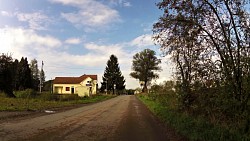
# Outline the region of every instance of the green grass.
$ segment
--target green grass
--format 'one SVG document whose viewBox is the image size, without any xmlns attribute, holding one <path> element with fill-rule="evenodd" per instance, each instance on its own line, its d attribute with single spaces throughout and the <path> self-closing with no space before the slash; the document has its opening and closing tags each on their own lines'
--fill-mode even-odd
<svg viewBox="0 0 250 141">
<path fill-rule="evenodd" d="M 147 95 L 138 95 L 138 97 L 149 109 L 165 123 L 168 125 L 172 126 L 177 132 L 178 133 L 185 136 L 186 137 L 191 140 L 214 141 L 243 141 L 250 140 L 250 135 L 244 135 L 239 132 L 235 131 L 229 131 L 229 130 L 217 125 L 214 125 L 208 122 L 202 118 L 195 118 L 185 113 L 182 113 L 175 109 L 170 105 L 171 106 L 164 105 L 157 101 L 152 99 Z"/>
<path fill-rule="evenodd" d="M 78 98 L 74 100 L 70 99 L 71 100 L 60 100 L 56 101 L 54 100 L 45 100 L 41 98 L 14 98 L 0 97 L 0 111 L 19 111 L 34 110 L 36 111 L 48 109 L 69 106 L 80 104 L 93 103 L 109 99 L 114 97 L 116 96 L 108 95 L 97 95 L 97 96 L 81 98 Z"/>
</svg>

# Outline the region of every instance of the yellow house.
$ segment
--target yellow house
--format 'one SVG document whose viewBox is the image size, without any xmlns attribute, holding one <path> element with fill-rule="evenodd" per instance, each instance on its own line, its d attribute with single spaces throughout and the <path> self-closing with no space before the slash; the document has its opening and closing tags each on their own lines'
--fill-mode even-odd
<svg viewBox="0 0 250 141">
<path fill-rule="evenodd" d="M 54 93 L 63 94 L 78 94 L 78 95 L 83 97 L 84 96 L 89 96 L 97 93 L 97 75 L 85 75 L 85 74 L 79 77 L 56 77 L 53 83 L 53 89 Z"/>
</svg>

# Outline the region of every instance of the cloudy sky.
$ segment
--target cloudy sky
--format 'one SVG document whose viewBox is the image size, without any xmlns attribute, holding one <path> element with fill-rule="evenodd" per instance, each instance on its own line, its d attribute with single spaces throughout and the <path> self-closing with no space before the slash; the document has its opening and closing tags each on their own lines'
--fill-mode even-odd
<svg viewBox="0 0 250 141">
<path fill-rule="evenodd" d="M 160 72 L 160 79 L 157 80 L 158 83 L 171 78 L 172 69 L 168 62 L 167 58 L 163 58 L 158 46 L 154 44 L 151 38 L 152 34 L 152 26 L 158 19 L 162 13 L 155 5 L 160 0 L 0 0 L 0 53 L 11 53 L 13 58 L 19 59 L 23 56 L 28 58 L 28 60 L 37 59 L 39 63 L 39 67 L 41 67 L 41 62 L 44 61 L 44 68 L 46 80 L 53 79 L 57 76 L 79 76 L 85 74 L 97 74 L 99 83 L 102 81 L 102 77 L 105 69 L 106 63 L 112 53 L 116 55 L 122 72 L 126 80 L 126 84 L 127 88 L 134 88 L 139 87 L 139 82 L 128 75 L 131 71 L 132 58 L 134 54 L 141 51 L 146 48 L 149 48 L 156 51 L 158 56 L 162 59 L 162 72 Z"/>
</svg>

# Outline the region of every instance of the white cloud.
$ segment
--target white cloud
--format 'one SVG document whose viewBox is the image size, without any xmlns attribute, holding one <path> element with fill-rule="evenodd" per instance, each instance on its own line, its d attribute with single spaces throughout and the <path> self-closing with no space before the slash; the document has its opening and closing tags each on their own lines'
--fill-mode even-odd
<svg viewBox="0 0 250 141">
<path fill-rule="evenodd" d="M 109 4 L 111 5 L 118 6 L 119 5 L 125 7 L 131 7 L 132 6 L 131 3 L 125 0 L 109 0 Z"/>
<path fill-rule="evenodd" d="M 78 44 L 82 41 L 78 38 L 68 38 L 70 39 L 66 39 L 65 42 L 65 43 L 70 44 Z"/>
<path fill-rule="evenodd" d="M 62 11 L 61 16 L 78 27 L 82 27 L 87 31 L 95 30 L 96 28 L 100 29 L 108 27 L 111 24 L 116 23 L 121 21 L 118 11 L 107 6 L 102 3 L 95 0 L 50 0 L 51 2 L 58 3 L 71 6 L 78 8 L 78 11 L 65 13 L 63 12 Z"/>
<path fill-rule="evenodd" d="M 138 37 L 131 41 L 131 45 L 134 46 L 142 47 L 153 46 L 154 44 L 154 42 L 152 38 L 152 35 L 148 34 L 143 34 L 145 35 L 142 35 Z"/>
<path fill-rule="evenodd" d="M 14 16 L 12 14 L 6 11 L 1 11 L 0 15 L 9 17 Z"/>
<path fill-rule="evenodd" d="M 76 55 L 61 49 L 65 44 L 78 42 L 78 38 L 71 38 L 63 42 L 56 38 L 48 35 L 43 36 L 38 34 L 35 30 L 19 28 L 11 28 L 9 27 L 0 29 L 0 36 L 1 44 L 0 53 L 12 53 L 14 58 L 20 59 L 22 57 L 28 57 L 29 60 L 36 58 L 40 63 L 43 59 L 45 65 L 44 68 L 47 79 L 53 78 L 56 76 L 79 76 L 85 73 L 88 74 L 98 74 L 99 83 L 103 80 L 101 78 L 105 69 L 106 64 L 111 54 L 113 54 L 117 56 L 122 73 L 126 80 L 126 84 L 127 88 L 134 88 L 139 87 L 139 82 L 135 79 L 129 76 L 131 70 L 132 58 L 134 54 L 140 51 L 135 49 L 131 51 L 127 49 L 127 45 L 132 42 L 127 43 L 111 44 L 95 43 L 91 42 L 83 44 L 84 50 L 79 50 L 77 55 Z M 170 77 L 169 65 L 162 61 L 162 67 L 165 71 L 160 72 L 160 79 L 156 81 L 159 83 L 165 80 Z M 91 68 L 88 70 L 83 68 Z M 78 69 L 72 69 L 74 68 L 80 68 Z M 66 66 L 62 68 L 59 67 Z"/>
<path fill-rule="evenodd" d="M 125 2 L 122 4 L 126 7 L 131 7 L 132 6 L 130 2 Z"/>
<path fill-rule="evenodd" d="M 13 57 L 18 58 L 25 56 L 29 57 L 34 58 L 38 55 L 44 51 L 47 52 L 61 46 L 61 41 L 55 38 L 48 35 L 44 36 L 41 36 L 37 34 L 32 30 L 28 30 L 20 28 L 14 28 L 6 27 L 8 28 L 4 28 L 0 29 L 0 36 L 1 44 L 0 52 L 7 53 L 7 52 L 12 53 L 13 53 Z"/>
<path fill-rule="evenodd" d="M 110 56 L 111 54 L 120 55 L 118 56 L 123 55 L 124 55 L 124 50 L 122 49 L 122 45 L 118 44 L 106 45 L 100 45 L 93 43 L 87 43 L 86 45 L 85 43 L 85 48 L 93 52 L 97 53 L 101 55 L 105 54 L 106 56 Z"/>
<path fill-rule="evenodd" d="M 45 15 L 40 12 L 37 12 L 33 13 L 17 13 L 17 16 L 18 20 L 23 22 L 27 22 L 29 23 L 29 27 L 32 29 L 37 30 L 45 30 L 48 25 L 51 21 L 48 16 Z"/>
</svg>

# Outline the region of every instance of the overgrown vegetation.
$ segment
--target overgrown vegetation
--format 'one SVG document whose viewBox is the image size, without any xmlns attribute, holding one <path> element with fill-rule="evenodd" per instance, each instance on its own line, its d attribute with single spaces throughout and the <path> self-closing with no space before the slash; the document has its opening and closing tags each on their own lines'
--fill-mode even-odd
<svg viewBox="0 0 250 141">
<path fill-rule="evenodd" d="M 216 112 L 213 113 L 213 117 L 207 115 L 206 109 L 201 110 L 195 112 L 192 110 L 189 111 L 185 109 L 181 108 L 182 104 L 180 98 L 181 97 L 175 90 L 176 86 L 173 81 L 168 81 L 160 85 L 153 85 L 150 94 L 138 94 L 139 99 L 143 101 L 147 105 L 151 111 L 157 115 L 163 121 L 167 124 L 173 127 L 179 133 L 185 136 L 191 140 L 207 140 L 211 141 L 226 140 L 230 141 L 243 140 L 250 140 L 250 136 L 249 132 L 245 132 L 244 127 L 245 122 L 241 118 L 233 121 L 225 115 L 222 115 L 222 113 Z M 194 109 L 200 109 L 197 107 L 191 107 Z M 206 106 L 202 107 L 206 108 Z"/>
<path fill-rule="evenodd" d="M 75 105 L 80 104 L 94 103 L 95 102 L 101 101 L 115 97 L 115 95 L 94 95 L 91 97 L 80 97 L 77 95 L 61 95 L 51 94 L 46 92 L 39 94 L 35 91 L 31 89 L 27 89 L 27 90 L 15 92 L 16 98 L 10 98 L 5 96 L 5 94 L 1 93 L 0 96 L 0 111 L 23 111 L 30 110 L 39 111 L 47 109 L 58 108 L 62 107 Z"/>
<path fill-rule="evenodd" d="M 150 93 L 148 94 L 141 94 L 137 95 L 141 101 L 143 101 L 145 105 L 147 105 L 150 110 L 156 115 L 165 123 L 169 126 L 173 127 L 177 132 L 178 133 L 186 137 L 190 140 L 215 141 L 223 140 L 224 141 L 233 141 L 250 140 L 250 138 L 249 134 L 245 134 L 243 133 L 239 130 L 230 128 L 224 125 L 221 125 L 224 123 L 212 123 L 205 117 L 203 117 L 195 116 L 187 112 L 180 111 L 178 108 L 178 101 L 175 94 L 171 94 L 167 93 L 163 94 L 154 93 Z"/>
<path fill-rule="evenodd" d="M 249 134 L 250 130 L 250 52 L 249 48 L 250 42 L 250 24 L 249 11 L 246 10 L 246 5 L 245 1 L 239 0 L 199 0 L 195 1 L 177 0 L 164 0 L 157 5 L 160 9 L 164 11 L 158 22 L 154 26 L 155 39 L 159 44 L 165 55 L 169 55 L 176 67 L 175 79 L 176 79 L 175 95 L 178 102 L 177 109 L 182 112 L 195 117 L 202 118 L 213 124 L 226 129 L 232 132 L 237 132 L 241 135 Z"/>
</svg>

